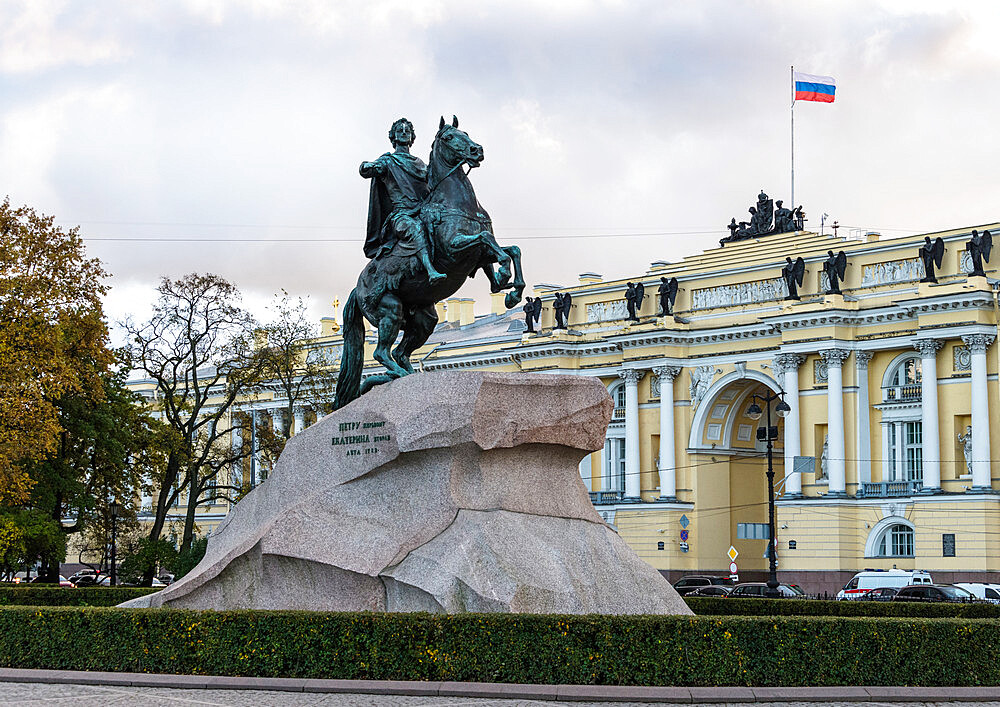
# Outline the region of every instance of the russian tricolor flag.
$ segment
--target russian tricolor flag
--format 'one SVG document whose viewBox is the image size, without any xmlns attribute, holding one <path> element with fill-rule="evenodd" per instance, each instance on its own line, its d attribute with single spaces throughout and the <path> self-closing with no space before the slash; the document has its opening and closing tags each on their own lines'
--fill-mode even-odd
<svg viewBox="0 0 1000 707">
<path fill-rule="evenodd" d="M 835 96 L 835 81 L 833 77 L 812 75 L 795 71 L 793 76 L 795 93 L 794 100 L 814 101 L 830 103 L 834 102 Z"/>
</svg>

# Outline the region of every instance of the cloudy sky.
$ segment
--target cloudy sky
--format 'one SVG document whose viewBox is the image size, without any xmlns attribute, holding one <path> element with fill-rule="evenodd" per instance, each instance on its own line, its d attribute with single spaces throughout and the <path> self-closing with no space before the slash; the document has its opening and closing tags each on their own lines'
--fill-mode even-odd
<svg viewBox="0 0 1000 707">
<path fill-rule="evenodd" d="M 457 114 L 464 129 L 485 148 L 486 160 L 470 177 L 502 243 L 522 246 L 528 283 L 573 284 L 579 272 L 596 271 L 610 278 L 641 273 L 653 260 L 672 260 L 714 246 L 732 216 L 743 217 L 762 188 L 775 198 L 789 199 L 790 68 L 837 78 L 837 102 L 796 104 L 796 192 L 815 230 L 824 211 L 845 229 L 879 230 L 888 237 L 1000 220 L 1000 41 L 1000 6 L 989 2 L 774 2 L 443 0 L 210 0 L 73 2 L 0 0 L 0 177 L 11 200 L 81 227 L 89 248 L 113 274 L 109 316 L 143 315 L 159 276 L 214 271 L 236 282 L 257 311 L 280 288 L 309 298 L 314 316 L 330 315 L 333 297 L 345 300 L 361 267 L 368 187 L 357 166 L 389 149 L 387 127 L 400 115 L 415 122 L 417 154 L 426 158 L 440 116 Z M 461 291 L 486 307 L 486 288 L 481 278 Z"/>
</svg>

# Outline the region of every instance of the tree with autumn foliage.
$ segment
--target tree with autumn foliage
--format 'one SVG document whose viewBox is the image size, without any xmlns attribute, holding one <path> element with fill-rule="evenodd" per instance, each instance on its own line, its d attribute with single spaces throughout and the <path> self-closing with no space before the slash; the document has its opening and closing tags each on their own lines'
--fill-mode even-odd
<svg viewBox="0 0 1000 707">
<path fill-rule="evenodd" d="M 57 452 L 61 433 L 59 400 L 70 394 L 102 395 L 100 372 L 110 365 L 113 356 L 107 345 L 107 332 L 100 299 L 107 291 L 106 274 L 98 260 L 87 257 L 77 228 L 66 230 L 55 226 L 53 217 L 41 215 L 28 207 L 13 208 L 7 198 L 0 207 L 0 506 L 17 506 L 29 501 L 33 481 L 24 462 L 43 458 Z"/>
</svg>

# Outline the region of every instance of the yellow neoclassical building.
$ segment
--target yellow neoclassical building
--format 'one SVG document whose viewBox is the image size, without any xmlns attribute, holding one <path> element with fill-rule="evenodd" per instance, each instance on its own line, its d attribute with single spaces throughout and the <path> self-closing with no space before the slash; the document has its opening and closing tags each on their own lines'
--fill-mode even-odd
<svg viewBox="0 0 1000 707">
<path fill-rule="evenodd" d="M 730 547 L 735 549 L 740 580 L 759 579 L 765 575 L 768 515 L 765 442 L 757 440 L 763 422 L 747 415 L 754 395 L 782 394 L 791 411 L 783 418 L 775 415 L 776 541 L 780 580 L 797 582 L 808 591 L 836 591 L 860 568 L 926 569 L 938 580 L 998 578 L 1000 570 L 1000 500 L 991 449 L 1000 455 L 1000 435 L 990 423 L 990 411 L 1000 411 L 997 338 L 999 285 L 987 263 L 987 277 L 973 277 L 967 248 L 971 227 L 928 235 L 944 240 L 945 252 L 937 283 L 926 283 L 919 253 L 925 235 L 886 239 L 873 232 L 854 240 L 797 231 L 725 244 L 675 263 L 653 262 L 646 273 L 613 282 L 587 272 L 572 286 L 538 284 L 533 289 L 543 304 L 538 333 L 526 333 L 523 312 L 504 310 L 501 295 L 493 295 L 492 314 L 475 316 L 473 300 L 457 298 L 438 305 L 441 322 L 429 342 L 412 357 L 423 371 L 462 369 L 562 373 L 600 377 L 616 404 L 605 447 L 584 460 L 579 471 L 598 511 L 644 559 L 673 579 L 688 573 L 730 574 Z M 310 353 L 336 363 L 342 346 L 335 320 L 329 319 Z M 828 294 L 823 262 L 842 250 L 848 259 L 841 294 Z M 787 257 L 804 259 L 805 273 L 798 300 L 790 300 L 782 270 Z M 673 316 L 661 316 L 656 291 L 663 279 L 678 278 Z M 625 297 L 626 281 L 643 282 L 647 296 L 630 322 Z M 567 329 L 553 329 L 555 293 L 572 295 Z M 255 415 L 268 415 L 283 402 L 265 394 L 241 408 Z M 203 529 L 209 529 L 228 509 L 223 505 L 200 514 Z M 305 410 L 296 415 L 295 430 L 303 429 L 315 414 Z M 378 373 L 369 338 L 366 375 Z M 253 461 L 237 472 L 258 474 Z"/>
</svg>

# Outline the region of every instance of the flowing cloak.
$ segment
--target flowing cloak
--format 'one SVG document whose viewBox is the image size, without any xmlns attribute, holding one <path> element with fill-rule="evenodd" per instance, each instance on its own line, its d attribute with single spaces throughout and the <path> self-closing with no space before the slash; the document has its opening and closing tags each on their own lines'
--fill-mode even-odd
<svg viewBox="0 0 1000 707">
<path fill-rule="evenodd" d="M 417 217 L 420 204 L 429 192 L 427 184 L 427 167 L 418 157 L 405 153 L 386 153 L 378 159 L 386 163 L 387 169 L 384 175 L 374 175 L 371 181 L 369 209 L 366 239 L 364 249 L 365 256 L 373 259 L 383 244 L 392 244 L 396 237 L 387 226 L 392 213 L 399 212 Z M 385 184 L 387 179 L 393 179 L 398 189 L 401 204 L 393 204 Z"/>
</svg>

